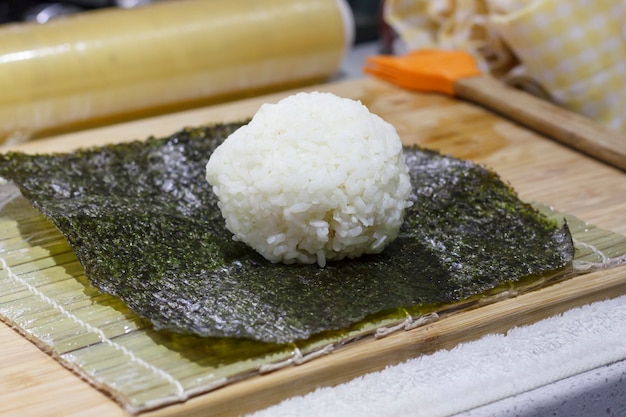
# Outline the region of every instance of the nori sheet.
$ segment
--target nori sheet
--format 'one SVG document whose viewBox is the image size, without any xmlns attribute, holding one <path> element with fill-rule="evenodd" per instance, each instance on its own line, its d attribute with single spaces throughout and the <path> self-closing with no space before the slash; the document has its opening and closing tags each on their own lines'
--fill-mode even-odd
<svg viewBox="0 0 626 417">
<path fill-rule="evenodd" d="M 530 277 L 544 275 L 570 266 L 574 253 L 573 241 L 566 224 L 560 225 L 540 214 L 494 173 L 482 166 L 418 147 L 404 148 L 413 186 L 413 206 L 407 210 L 399 237 L 380 254 L 330 263 L 326 266 L 271 264 L 243 243 L 233 241 L 217 207 L 217 200 L 205 178 L 205 165 L 212 151 L 242 123 L 232 123 L 185 129 L 170 136 L 82 150 L 65 154 L 29 155 L 16 152 L 0 155 L 0 177 L 16 182 L 23 195 L 62 231 L 83 267 L 92 285 L 123 300 L 131 309 L 152 322 L 155 328 L 204 336 L 247 338 L 276 343 L 288 343 L 326 331 L 344 329 L 375 314 L 406 308 L 432 308 L 454 302 Z"/>
</svg>

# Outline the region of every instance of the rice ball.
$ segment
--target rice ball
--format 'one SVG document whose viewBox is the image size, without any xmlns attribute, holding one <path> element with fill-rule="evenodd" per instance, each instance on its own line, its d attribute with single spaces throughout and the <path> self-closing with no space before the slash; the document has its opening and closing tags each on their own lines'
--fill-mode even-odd
<svg viewBox="0 0 626 417">
<path fill-rule="evenodd" d="M 408 169 L 404 160 L 400 138 L 394 128 L 357 101 L 338 97 L 329 93 L 313 92 L 295 94 L 276 103 L 262 105 L 251 121 L 234 132 L 215 150 L 206 166 L 206 179 L 212 186 L 227 227 L 233 234 L 235 239 L 246 243 L 271 262 L 318 264 L 323 268 L 328 261 L 379 253 L 397 237 L 411 189 Z"/>
</svg>

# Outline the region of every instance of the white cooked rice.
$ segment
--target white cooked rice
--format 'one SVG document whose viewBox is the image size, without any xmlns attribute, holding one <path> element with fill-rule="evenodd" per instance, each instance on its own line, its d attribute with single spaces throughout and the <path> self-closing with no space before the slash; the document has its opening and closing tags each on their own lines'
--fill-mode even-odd
<svg viewBox="0 0 626 417">
<path fill-rule="evenodd" d="M 329 93 L 312 92 L 293 95 L 275 104 L 264 104 L 249 123 L 232 134 L 212 154 L 206 168 L 206 176 L 219 200 L 219 206 L 228 228 L 234 235 L 234 239 L 245 242 L 271 262 L 298 263 L 317 263 L 323 267 L 327 261 L 381 252 L 398 234 L 411 187 L 400 140 L 394 128 L 357 101 L 338 97 Z"/>
</svg>

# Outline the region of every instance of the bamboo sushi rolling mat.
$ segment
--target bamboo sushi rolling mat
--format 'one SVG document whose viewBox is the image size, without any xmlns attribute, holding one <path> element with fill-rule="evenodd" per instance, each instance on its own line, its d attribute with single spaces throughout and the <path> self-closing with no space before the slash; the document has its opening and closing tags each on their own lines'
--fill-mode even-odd
<svg viewBox="0 0 626 417">
<path fill-rule="evenodd" d="M 205 359 L 220 347 L 201 344 L 178 345 L 164 336 L 142 329 L 140 320 L 125 312 L 114 300 L 105 300 L 86 284 L 79 267 L 56 234 L 18 198 L 10 197 L 11 218 L 1 222 L 0 316 L 13 323 L 18 331 L 0 323 L 0 353 L 4 363 L 0 370 L 0 415 L 122 416 L 164 404 L 141 415 L 152 416 L 237 415 L 263 408 L 288 397 L 310 391 L 317 387 L 333 385 L 404 360 L 475 339 L 487 333 L 502 332 L 587 303 L 626 294 L 626 266 L 614 265 L 531 292 L 446 317 L 413 329 L 397 331 L 383 338 L 366 337 L 326 351 L 310 346 L 302 350 L 270 351 L 249 360 L 237 361 L 237 351 L 231 352 L 224 372 Z M 624 262 L 626 226 L 626 173 L 598 162 L 474 105 L 437 95 L 410 93 L 372 78 L 319 85 L 313 88 L 360 100 L 372 110 L 394 125 L 405 143 L 415 143 L 463 158 L 475 160 L 495 170 L 518 191 L 523 200 L 544 203 L 571 217 L 575 238 L 603 249 L 605 257 Z M 253 114 L 262 102 L 273 102 L 293 92 L 281 93 L 56 136 L 12 147 L 27 152 L 69 151 L 74 148 L 170 134 L 185 126 L 240 120 Z M 5 249 L 23 237 L 28 246 L 7 255 Z M 582 258 L 602 262 L 602 257 L 581 247 Z M 68 281 L 73 285 L 62 293 L 55 292 L 55 284 Z M 124 318 L 107 321 L 106 314 L 123 311 Z M 76 374 L 62 366 L 61 362 L 75 370 Z M 9 229 L 19 227 L 16 237 Z M 57 314 L 50 315 L 51 303 Z M 81 373 L 92 385 L 77 376 Z"/>
</svg>

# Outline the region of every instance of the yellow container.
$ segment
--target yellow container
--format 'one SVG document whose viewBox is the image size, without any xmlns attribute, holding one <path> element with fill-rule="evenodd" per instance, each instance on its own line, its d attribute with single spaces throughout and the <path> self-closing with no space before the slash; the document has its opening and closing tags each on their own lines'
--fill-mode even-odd
<svg viewBox="0 0 626 417">
<path fill-rule="evenodd" d="M 40 131 L 194 102 L 260 89 L 322 80 L 336 73 L 344 53 L 351 42 L 352 18 L 344 0 L 228 0 L 181 0 L 163 2 L 133 9 L 109 9 L 83 13 L 51 21 L 42 25 L 29 23 L 0 26 L 0 142 L 29 137 Z"/>
</svg>

